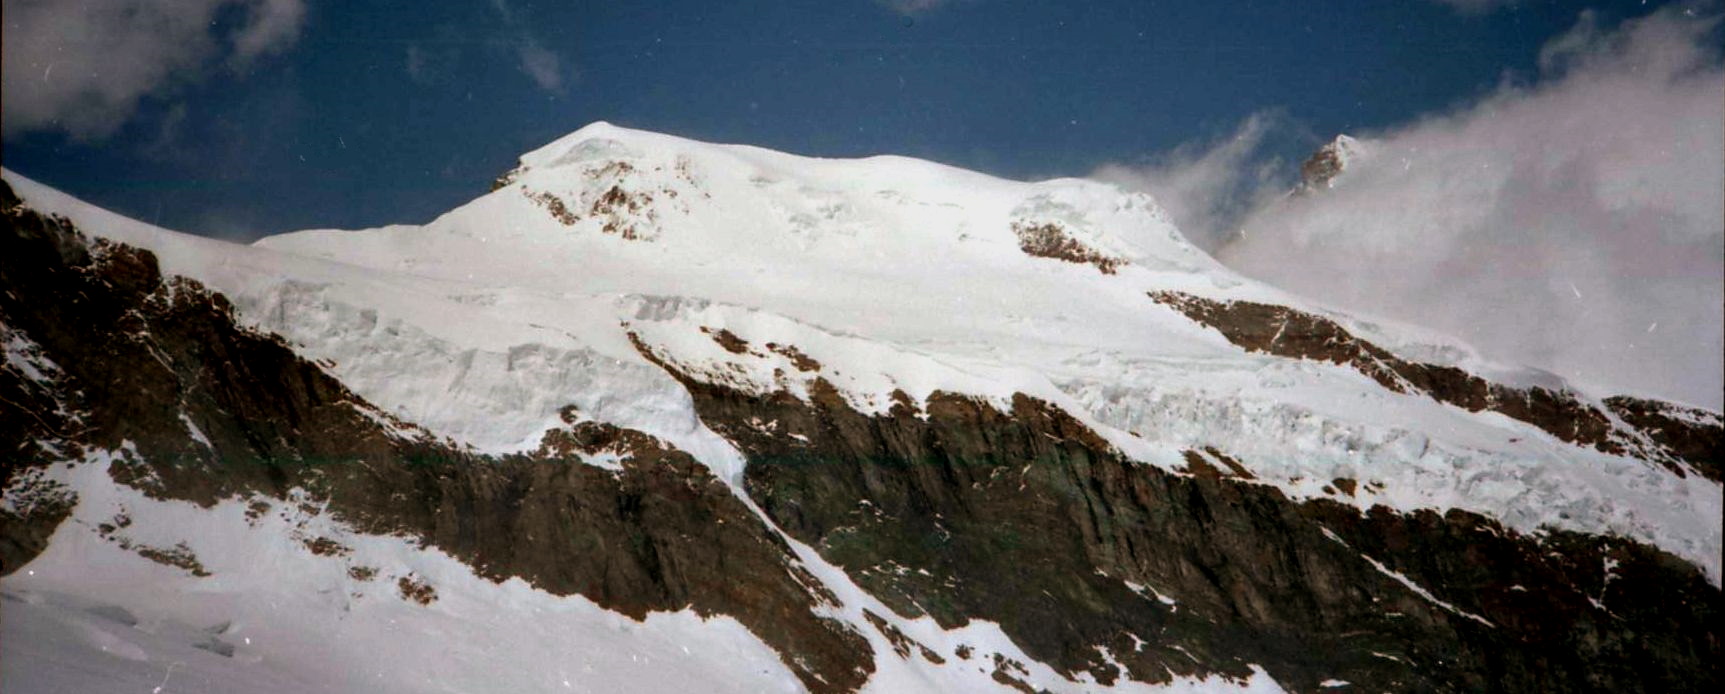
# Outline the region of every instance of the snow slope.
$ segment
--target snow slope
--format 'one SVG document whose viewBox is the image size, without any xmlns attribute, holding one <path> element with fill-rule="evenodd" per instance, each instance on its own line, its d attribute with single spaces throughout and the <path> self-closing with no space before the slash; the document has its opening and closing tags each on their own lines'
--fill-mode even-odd
<svg viewBox="0 0 1725 694">
<path fill-rule="evenodd" d="M 229 500 L 207 510 L 189 502 L 157 500 L 109 478 L 109 469 L 127 450 L 51 467 L 41 476 L 79 494 L 73 516 L 59 526 L 45 553 L 3 581 L 0 675 L 9 692 L 159 692 L 293 694 L 304 692 L 626 692 L 631 691 L 796 692 L 802 685 L 769 647 L 731 617 L 703 618 L 690 611 L 652 613 L 641 623 L 579 597 L 554 597 L 516 578 L 497 584 L 479 577 L 458 560 L 404 538 L 360 534 L 334 520 L 308 498 Z M 1071 682 L 1027 656 L 994 624 L 983 621 L 944 631 L 930 619 L 889 618 L 899 630 L 944 656 L 946 664 L 893 656 L 893 645 L 864 621 L 863 611 L 894 614 L 804 545 L 796 551 L 848 607 L 834 616 L 860 626 L 877 656 L 876 672 L 864 692 L 893 693 L 1009 690 L 990 679 L 989 655 L 998 653 L 1027 665 L 1026 681 L 1045 691 L 1198 692 L 1281 692 L 1261 671 L 1247 682 L 1183 678 L 1157 688 L 1127 681 L 1106 689 L 1091 681 Z M 138 548 L 177 549 L 196 560 L 201 576 L 140 557 Z M 405 596 L 402 581 L 434 590 L 430 604 L 418 604 Z M 970 660 L 957 657 L 960 647 L 976 653 Z M 319 540 L 336 550 L 313 550 Z"/>
<path fill-rule="evenodd" d="M 42 556 L 5 581 L 4 657 L 0 676 L 9 691 L 80 691 L 317 692 L 534 691 L 617 692 L 648 681 L 667 688 L 740 692 L 797 692 L 801 686 L 773 651 L 729 617 L 704 620 L 690 612 L 652 614 L 640 623 L 578 597 L 556 598 L 514 579 L 500 585 L 481 578 L 457 560 L 404 539 L 349 533 L 315 508 L 283 503 L 254 518 L 237 499 L 206 510 L 185 502 L 159 501 L 107 479 L 112 456 L 102 453 L 83 465 L 56 467 L 50 476 L 80 493 L 78 506 Z M 121 545 L 187 548 L 210 575 L 195 579 L 180 568 L 157 564 Z M 437 600 L 423 607 L 397 595 L 402 578 L 436 587 Z M 313 554 L 304 542 L 314 538 L 331 539 L 350 550 L 343 556 Z M 127 525 L 105 535 L 91 530 L 124 516 Z M 376 573 L 371 578 L 355 578 L 356 567 Z"/>
<path fill-rule="evenodd" d="M 1721 486 L 1560 441 L 1529 424 L 1388 391 L 1350 368 L 1248 353 L 1145 295 L 1155 289 L 1282 304 L 1333 317 L 1356 333 L 1410 358 L 1452 364 L 1509 384 L 1562 385 L 1549 374 L 1484 362 L 1460 342 L 1415 329 L 1339 316 L 1226 269 L 1188 243 L 1151 198 L 1087 180 L 1015 182 L 903 157 L 818 160 L 743 146 L 708 144 L 596 123 L 523 156 L 507 184 L 422 226 L 302 231 L 243 246 L 171 232 L 110 214 L 7 171 L 5 178 L 31 206 L 70 217 L 85 231 L 156 251 L 166 272 L 196 277 L 232 298 L 245 322 L 282 334 L 373 404 L 484 453 L 531 449 L 565 404 L 592 418 L 647 432 L 690 452 L 727 481 L 740 479 L 742 455 L 698 421 L 688 393 L 630 343 L 631 332 L 659 352 L 752 389 L 804 393 L 814 375 L 768 344 L 792 346 L 860 410 L 883 411 L 897 389 L 918 400 L 939 389 L 1005 400 L 1019 391 L 1056 403 L 1144 463 L 1179 468 L 1183 449 L 1214 445 L 1297 498 L 1325 496 L 1353 505 L 1471 510 L 1527 532 L 1546 526 L 1635 537 L 1692 561 L 1717 585 L 1720 580 Z M 624 629 L 624 642 L 663 663 L 678 656 L 660 646 L 712 638 L 735 656 L 698 667 L 764 690 L 792 682 L 758 642 L 684 613 Z M 590 605 L 527 595 L 519 587 L 461 583 L 459 565 L 375 540 L 380 563 L 442 573 L 468 599 L 523 606 L 587 624 L 611 624 Z M 6 581 L 28 625 L 72 639 L 92 623 L 80 603 L 24 576 Z M 1090 253 L 1117 261 L 1111 273 L 1094 264 L 1027 255 L 1019 230 L 1053 224 Z M 57 540 L 38 567 L 62 582 L 105 548 Z M 884 666 L 873 685 L 895 692 L 942 682 L 955 670 L 913 674 Z M 322 584 L 289 588 L 331 601 L 306 619 L 334 619 L 328 605 L 351 602 L 333 573 L 311 571 Z M 873 602 L 805 547 L 797 549 L 855 609 Z M 961 638 L 928 622 L 896 620 L 896 626 L 926 644 L 955 644 Z M 198 628 L 236 615 L 174 613 L 161 617 Z M 1358 496 L 1339 496 L 1324 483 L 1339 476 L 1361 480 Z M 713 338 L 722 329 L 751 346 L 737 353 Z M 1063 682 L 1044 668 L 1031 679 L 1041 687 Z M 82 580 L 78 596 L 114 588 Z M 412 628 L 448 629 L 434 614 Z M 265 531 L 243 525 L 211 535 Z"/>
</svg>

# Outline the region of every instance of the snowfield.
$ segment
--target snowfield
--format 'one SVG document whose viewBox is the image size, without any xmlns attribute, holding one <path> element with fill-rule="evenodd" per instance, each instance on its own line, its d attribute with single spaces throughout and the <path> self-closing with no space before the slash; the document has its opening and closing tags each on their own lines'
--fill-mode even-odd
<svg viewBox="0 0 1725 694">
<path fill-rule="evenodd" d="M 108 477 L 108 466 L 124 451 L 52 467 L 43 476 L 80 494 L 76 508 L 41 556 L 3 581 L 0 674 L 9 692 L 166 692 L 288 694 L 307 692 L 627 692 L 632 691 L 797 692 L 803 687 L 774 651 L 730 617 L 703 618 L 690 611 L 652 613 L 643 623 L 600 607 L 582 597 L 554 597 L 515 578 L 499 584 L 480 578 L 458 560 L 404 538 L 355 534 L 305 499 L 225 501 L 208 510 L 187 502 L 155 500 Z M 1009 690 L 990 679 L 993 652 L 1026 664 L 1025 681 L 1050 692 L 1103 690 L 1091 680 L 1072 682 L 1025 655 L 995 624 L 979 620 L 959 629 L 943 630 L 930 618 L 900 619 L 805 546 L 795 545 L 799 555 L 847 607 L 834 617 L 853 623 L 872 642 L 877 670 L 864 692 L 891 693 Z M 1128 681 L 1108 690 L 1126 692 L 1281 692 L 1262 671 L 1246 682 L 1183 678 L 1158 688 Z M 865 608 L 891 621 L 899 630 L 945 656 L 943 667 L 918 658 L 898 659 L 885 636 L 864 621 Z M 200 576 L 138 556 L 137 548 L 167 549 L 195 559 Z M 407 593 L 424 585 L 433 591 L 429 604 L 420 604 Z M 976 652 L 969 660 L 955 656 L 961 646 Z"/>
<path fill-rule="evenodd" d="M 566 404 L 594 419 L 644 431 L 691 453 L 736 487 L 743 457 L 701 423 L 684 388 L 635 349 L 631 334 L 661 355 L 753 390 L 803 393 L 817 374 L 862 411 L 885 411 L 897 390 L 919 401 L 938 389 L 1006 401 L 1019 391 L 1062 406 L 1143 464 L 1182 468 L 1181 450 L 1213 445 L 1297 499 L 1324 496 L 1361 507 L 1474 510 L 1527 533 L 1545 526 L 1636 538 L 1689 560 L 1720 585 L 1722 487 L 1699 477 L 1565 443 L 1526 423 L 1391 392 L 1349 368 L 1249 353 L 1145 295 L 1156 289 L 1281 304 L 1332 317 L 1359 335 L 1410 358 L 1452 364 L 1504 383 L 1561 385 L 1554 375 L 1485 362 L 1463 343 L 1412 328 L 1342 316 L 1233 273 L 1188 243 L 1151 198 L 1087 180 L 1012 182 L 905 157 L 823 161 L 743 146 L 708 144 L 596 123 L 526 155 L 505 185 L 422 226 L 300 231 L 239 245 L 162 230 L 94 208 L 8 171 L 5 180 L 34 208 L 67 216 L 84 231 L 156 251 L 164 272 L 191 276 L 230 296 L 247 324 L 278 333 L 378 407 L 483 453 L 532 449 Z M 20 661 L 56 662 L 127 691 L 227 690 L 237 681 L 250 691 L 611 691 L 638 689 L 793 691 L 798 685 L 772 652 L 734 622 L 674 612 L 638 624 L 577 598 L 552 598 L 517 582 L 489 584 L 451 559 L 392 538 L 347 536 L 317 515 L 284 508 L 250 524 L 237 501 L 210 510 L 150 500 L 106 481 L 101 460 L 57 470 L 83 499 L 46 554 L 6 581 L 5 679 L 27 691 L 43 671 Z M 196 580 L 121 550 L 89 529 L 123 508 L 136 522 L 152 543 L 189 542 L 216 577 Z M 874 691 L 997 688 L 974 664 L 895 661 L 881 642 Z M 1060 691 L 1086 689 L 1031 661 L 987 623 L 945 632 L 926 619 L 893 621 L 902 631 L 944 653 L 964 642 L 1029 663 L 1031 684 Z M 1113 267 L 1027 255 L 1014 229 L 1051 224 Z M 797 551 L 845 601 L 860 632 L 880 640 L 859 611 L 892 614 L 800 544 Z M 427 577 L 442 596 L 429 610 L 391 597 L 397 574 Z M 335 533 L 354 553 L 340 560 L 308 554 L 294 535 Z M 354 562 L 378 567 L 388 580 L 356 581 L 345 573 Z M 1335 495 L 1325 483 L 1340 476 L 1361 480 L 1358 496 Z M 747 342 L 742 353 L 719 344 L 718 330 Z M 814 374 L 771 342 L 820 363 Z M 202 639 L 231 645 L 233 658 L 211 654 Z M 1178 681 L 1177 690 L 1237 685 Z M 1275 690 L 1266 675 L 1247 686 Z"/>
<path fill-rule="evenodd" d="M 690 612 L 654 614 L 640 623 L 576 597 L 558 599 L 515 579 L 499 585 L 478 577 L 467 566 L 441 552 L 419 549 L 408 539 L 351 534 L 313 508 L 281 503 L 252 518 L 240 501 L 229 501 L 207 510 L 190 503 L 157 501 L 107 478 L 108 455 L 57 469 L 51 473 L 80 494 L 78 508 L 39 558 L 4 582 L 6 658 L 0 673 L 9 691 L 239 692 L 624 691 L 641 682 L 692 691 L 791 692 L 801 688 L 773 651 L 729 617 L 704 620 Z M 182 569 L 155 563 L 119 546 L 122 541 L 135 546 L 187 547 L 210 576 L 195 579 Z M 434 586 L 437 598 L 424 607 L 399 596 L 403 580 Z M 345 547 L 345 556 L 314 554 L 305 543 L 319 537 Z M 91 530 L 118 517 L 130 522 L 105 537 Z"/>
</svg>

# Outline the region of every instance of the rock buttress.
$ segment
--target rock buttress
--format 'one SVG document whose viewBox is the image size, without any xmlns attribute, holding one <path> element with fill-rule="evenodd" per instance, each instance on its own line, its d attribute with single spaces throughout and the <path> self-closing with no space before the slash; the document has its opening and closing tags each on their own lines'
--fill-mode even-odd
<svg viewBox="0 0 1725 694">
<path fill-rule="evenodd" d="M 1370 688 L 1407 691 L 1615 689 L 1640 691 L 1711 690 L 1718 682 L 1720 593 L 1691 565 L 1656 549 L 1620 539 L 1554 532 L 1536 540 L 1467 512 L 1398 514 L 1379 507 L 1367 513 L 1329 501 L 1295 502 L 1273 488 L 1236 477 L 1184 475 L 1126 460 L 1094 432 L 1050 404 L 1018 395 L 1007 411 L 970 397 L 936 392 L 920 409 L 906 397 L 885 416 L 861 414 L 830 386 L 817 379 L 807 402 L 786 393 L 752 394 L 695 380 L 656 358 L 686 383 L 702 420 L 747 454 L 746 488 L 780 527 L 817 550 L 902 615 L 928 615 L 947 628 L 978 618 L 996 622 L 1026 653 L 1069 676 L 1087 672 L 1103 683 L 1125 676 L 1155 683 L 1176 675 L 1246 676 L 1254 663 L 1293 690 L 1314 690 L 1328 678 Z M 799 431 L 806 440 L 767 433 L 757 422 L 778 422 L 773 431 Z"/>
<path fill-rule="evenodd" d="M 1492 411 L 1531 424 L 1564 441 L 1618 455 L 1630 455 L 1667 468 L 1682 476 L 1694 471 L 1718 484 L 1725 459 L 1725 429 L 1719 414 L 1658 401 L 1619 396 L 1605 399 L 1599 408 L 1573 392 L 1539 387 L 1517 388 L 1489 381 L 1456 367 L 1407 360 L 1353 334 L 1329 318 L 1282 306 L 1245 301 L 1221 301 L 1178 292 L 1152 292 L 1151 298 L 1218 332 L 1232 343 L 1246 350 L 1290 358 L 1319 360 L 1353 368 L 1391 391 L 1424 394 L 1436 400 L 1472 411 Z M 1618 427 L 1605 410 L 1610 409 L 1627 427 Z"/>
</svg>

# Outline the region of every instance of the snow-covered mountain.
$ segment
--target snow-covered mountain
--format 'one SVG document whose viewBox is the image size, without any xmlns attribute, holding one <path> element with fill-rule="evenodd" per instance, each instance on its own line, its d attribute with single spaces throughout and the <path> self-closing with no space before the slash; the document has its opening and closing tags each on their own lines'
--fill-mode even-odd
<svg viewBox="0 0 1725 694">
<path fill-rule="evenodd" d="M 175 683 L 192 690 L 595 691 L 697 689 L 877 691 L 1179 689 L 1702 687 L 1716 680 L 1721 569 L 1720 414 L 1577 388 L 1548 373 L 1486 362 L 1460 342 L 1416 328 L 1342 315 L 1233 273 L 1190 245 L 1151 198 L 1087 180 L 1012 182 L 909 158 L 820 160 L 742 146 L 708 144 L 596 123 L 530 153 L 487 194 L 422 226 L 295 232 L 243 246 L 158 229 L 96 209 L 9 172 L 3 314 L 6 475 L 4 681 L 104 692 Z"/>
</svg>

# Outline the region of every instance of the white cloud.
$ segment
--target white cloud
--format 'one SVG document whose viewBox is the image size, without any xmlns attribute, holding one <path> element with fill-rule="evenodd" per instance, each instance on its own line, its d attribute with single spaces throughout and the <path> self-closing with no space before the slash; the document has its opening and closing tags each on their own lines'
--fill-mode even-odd
<svg viewBox="0 0 1725 694">
<path fill-rule="evenodd" d="M 1142 165 L 1107 164 L 1093 173 L 1092 177 L 1153 195 L 1164 207 L 1186 236 L 1205 250 L 1215 250 L 1235 229 L 1240 218 L 1253 208 L 1266 202 L 1266 196 L 1280 196 L 1280 184 L 1287 179 L 1280 161 L 1263 157 L 1261 149 L 1270 135 L 1290 129 L 1285 118 L 1274 112 L 1259 112 L 1247 118 L 1229 135 L 1211 142 L 1181 146 Z"/>
<path fill-rule="evenodd" d="M 405 48 L 404 63 L 404 68 L 410 79 L 416 83 L 427 84 L 432 81 L 433 74 L 429 63 L 430 59 L 426 51 L 414 43 Z"/>
<path fill-rule="evenodd" d="M 558 55 L 532 41 L 524 41 L 517 48 L 521 68 L 542 90 L 560 92 L 563 86 L 563 76 Z"/>
<path fill-rule="evenodd" d="M 541 89 L 555 93 L 562 93 L 565 82 L 565 73 L 561 58 L 556 52 L 541 45 L 526 27 L 518 12 L 512 7 L 508 0 L 491 0 L 491 4 L 502 20 L 505 28 L 515 35 L 513 43 L 520 69 Z"/>
<path fill-rule="evenodd" d="M 1362 138 L 1366 152 L 1338 178 L 1333 189 L 1307 196 L 1277 197 L 1244 217 L 1245 236 L 1221 246 L 1217 257 L 1243 272 L 1339 306 L 1446 330 L 1469 340 L 1492 358 L 1538 366 L 1613 391 L 1646 392 L 1718 408 L 1725 397 L 1725 208 L 1725 72 L 1709 39 L 1719 20 L 1667 9 L 1606 32 L 1591 14 L 1542 51 L 1541 83 L 1534 87 L 1506 87 L 1463 110 Z"/>
<path fill-rule="evenodd" d="M 286 48 L 296 42 L 304 20 L 305 10 L 304 0 L 251 0 L 247 3 L 248 21 L 233 39 L 234 49 L 233 59 L 243 65 L 251 60 Z"/>
<path fill-rule="evenodd" d="M 202 78 L 214 61 L 226 57 L 234 68 L 244 68 L 254 59 L 286 48 L 296 41 L 304 19 L 304 0 L 5 0 L 3 27 L 0 32 L 0 98 L 4 105 L 4 130 L 8 134 L 34 130 L 61 130 L 80 138 L 99 139 L 112 133 L 134 113 L 141 100 Z M 230 35 L 219 35 L 211 29 L 219 12 L 237 8 L 244 17 Z"/>
</svg>

